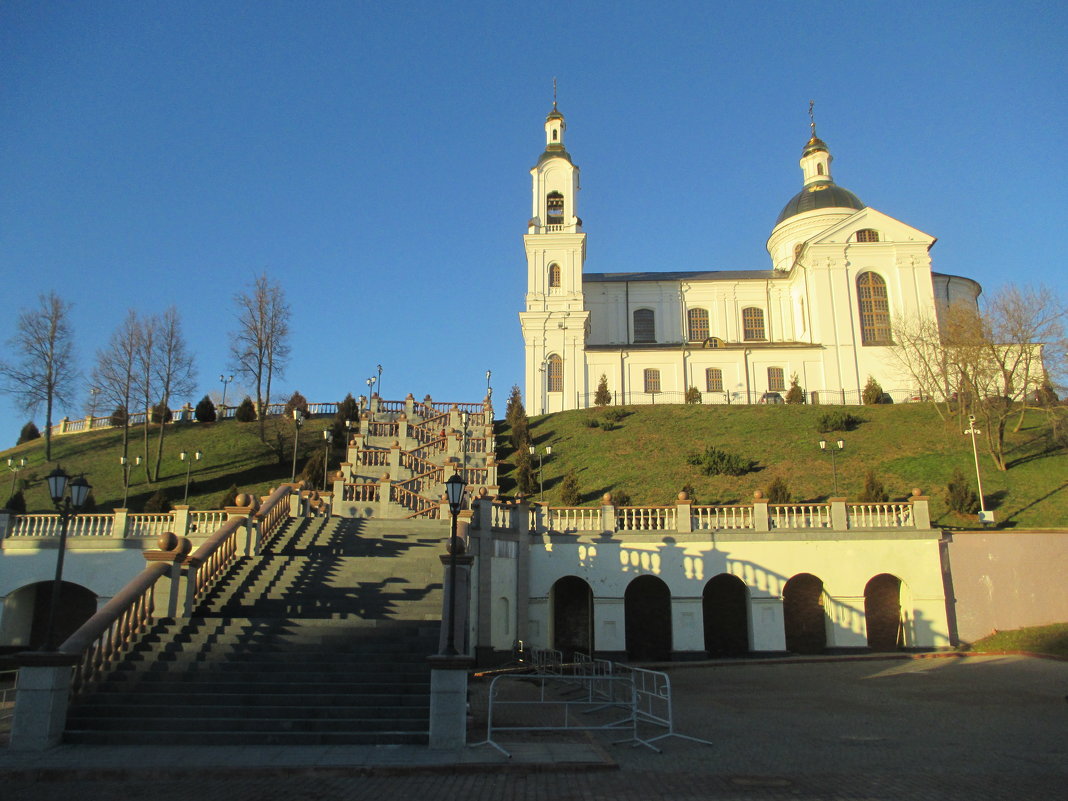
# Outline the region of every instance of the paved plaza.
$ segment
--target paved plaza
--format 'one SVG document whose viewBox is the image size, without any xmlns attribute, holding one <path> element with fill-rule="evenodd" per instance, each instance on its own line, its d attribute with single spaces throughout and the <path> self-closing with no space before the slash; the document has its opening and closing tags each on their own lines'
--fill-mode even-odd
<svg viewBox="0 0 1068 801">
<path fill-rule="evenodd" d="M 663 753 L 611 743 L 611 735 L 524 735 L 511 760 L 484 746 L 460 754 L 415 748 L 162 748 L 65 746 L 42 755 L 0 754 L 0 796 L 6 801 L 93 799 L 232 801 L 259 799 L 547 799 L 553 801 L 615 799 L 851 799 L 858 801 L 920 799 L 1062 799 L 1068 791 L 1068 662 L 1015 656 L 957 658 L 788 660 L 670 667 L 677 732 L 713 741 L 710 746 L 682 739 L 662 740 Z M 473 707 L 479 716 L 485 708 L 486 683 L 475 683 Z"/>
</svg>

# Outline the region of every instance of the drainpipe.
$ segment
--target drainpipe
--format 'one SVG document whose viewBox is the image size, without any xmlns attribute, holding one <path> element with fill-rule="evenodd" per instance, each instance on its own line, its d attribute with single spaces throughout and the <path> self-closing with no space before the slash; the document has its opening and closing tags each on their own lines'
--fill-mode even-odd
<svg viewBox="0 0 1068 801">
<path fill-rule="evenodd" d="M 748 348 L 743 350 L 746 386 L 747 404 L 752 404 L 751 395 L 749 361 L 749 357 L 752 351 Z"/>
</svg>

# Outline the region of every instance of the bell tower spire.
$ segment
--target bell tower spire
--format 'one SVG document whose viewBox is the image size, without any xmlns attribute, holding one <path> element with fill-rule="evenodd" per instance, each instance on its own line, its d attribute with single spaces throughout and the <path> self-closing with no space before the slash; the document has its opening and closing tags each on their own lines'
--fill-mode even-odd
<svg viewBox="0 0 1068 801">
<path fill-rule="evenodd" d="M 816 125 L 814 117 L 814 101 L 810 100 L 809 111 L 811 136 L 805 146 L 800 163 L 803 173 L 805 187 L 819 183 L 831 183 L 830 164 L 832 159 L 827 146 L 816 134 Z"/>
</svg>

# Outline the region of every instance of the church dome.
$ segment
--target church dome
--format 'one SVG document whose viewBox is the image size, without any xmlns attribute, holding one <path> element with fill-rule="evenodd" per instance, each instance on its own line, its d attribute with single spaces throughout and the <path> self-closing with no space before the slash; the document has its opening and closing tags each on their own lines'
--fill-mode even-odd
<svg viewBox="0 0 1068 801">
<path fill-rule="evenodd" d="M 860 210 L 866 207 L 856 195 L 828 180 L 814 182 L 808 185 L 798 193 L 785 205 L 776 221 L 777 225 L 792 217 L 805 212 L 821 209 L 843 209 Z"/>
</svg>

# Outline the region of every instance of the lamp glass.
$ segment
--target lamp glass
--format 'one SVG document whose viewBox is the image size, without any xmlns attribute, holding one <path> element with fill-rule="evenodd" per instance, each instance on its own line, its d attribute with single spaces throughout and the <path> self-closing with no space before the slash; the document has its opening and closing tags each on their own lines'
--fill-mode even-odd
<svg viewBox="0 0 1068 801">
<path fill-rule="evenodd" d="M 839 450 L 844 449 L 844 440 L 838 440 L 836 444 Z"/>
<path fill-rule="evenodd" d="M 465 487 L 465 482 L 458 474 L 454 474 L 451 478 L 446 481 L 446 494 L 450 509 L 454 513 L 459 511 Z"/>
<path fill-rule="evenodd" d="M 199 461 L 202 457 L 203 455 L 202 451 L 196 451 L 194 455 L 195 460 Z"/>
<path fill-rule="evenodd" d="M 69 477 L 63 470 L 58 466 L 47 478 L 50 495 L 54 503 L 60 503 L 65 494 Z"/>
<path fill-rule="evenodd" d="M 825 440 L 820 440 L 818 444 L 821 450 L 825 450 L 827 445 L 827 444 Z"/>
<path fill-rule="evenodd" d="M 75 509 L 80 509 L 86 501 L 91 490 L 91 487 L 84 476 L 79 476 L 70 482 L 71 501 L 72 505 Z"/>
</svg>

